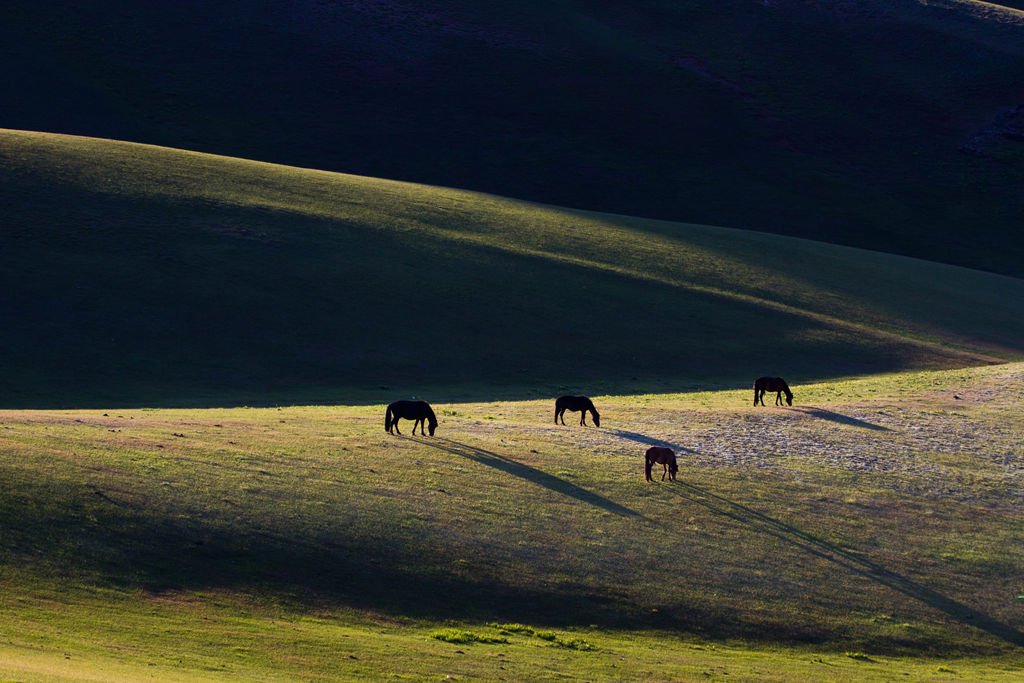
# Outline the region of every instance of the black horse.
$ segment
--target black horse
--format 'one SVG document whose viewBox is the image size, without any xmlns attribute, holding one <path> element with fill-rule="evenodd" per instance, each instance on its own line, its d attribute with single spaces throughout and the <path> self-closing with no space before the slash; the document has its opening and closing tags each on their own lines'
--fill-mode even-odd
<svg viewBox="0 0 1024 683">
<path fill-rule="evenodd" d="M 668 474 L 670 481 L 675 481 L 678 468 L 675 455 L 673 450 L 667 447 L 657 446 L 652 446 L 645 452 L 645 481 L 652 481 L 652 467 L 654 463 L 663 464 L 663 471 L 662 482 Z"/>
<path fill-rule="evenodd" d="M 413 435 L 415 435 L 416 426 L 420 425 L 421 435 L 424 435 L 424 421 L 426 421 L 430 436 L 433 436 L 438 423 L 435 415 L 430 405 L 424 401 L 417 401 L 399 400 L 388 405 L 385 418 L 385 430 L 390 433 L 402 434 L 398 429 L 398 420 L 402 418 L 414 420 Z"/>
<path fill-rule="evenodd" d="M 791 406 L 792 404 L 793 395 L 784 379 L 777 377 L 761 377 L 754 381 L 754 406 L 758 405 L 759 401 L 762 406 L 764 405 L 763 397 L 766 392 L 776 392 L 776 405 L 782 405 L 781 393 L 785 393 L 786 397 L 786 403 Z"/>
<path fill-rule="evenodd" d="M 585 419 L 586 411 L 590 411 L 593 417 L 594 425 L 600 427 L 600 418 L 599 414 L 591 400 L 585 396 L 571 396 L 567 395 L 556 398 L 555 413 L 555 424 L 558 424 L 561 418 L 561 424 L 565 425 L 564 418 L 564 413 L 567 409 L 576 412 L 581 412 L 581 417 L 580 424 L 586 426 Z"/>
</svg>

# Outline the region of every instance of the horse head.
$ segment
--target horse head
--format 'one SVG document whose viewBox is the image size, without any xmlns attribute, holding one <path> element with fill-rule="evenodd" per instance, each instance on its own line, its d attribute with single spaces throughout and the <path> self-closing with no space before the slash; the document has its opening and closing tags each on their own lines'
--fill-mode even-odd
<svg viewBox="0 0 1024 683">
<path fill-rule="evenodd" d="M 591 411 L 595 427 L 600 427 L 600 416 L 596 409 L 592 409 Z"/>
</svg>

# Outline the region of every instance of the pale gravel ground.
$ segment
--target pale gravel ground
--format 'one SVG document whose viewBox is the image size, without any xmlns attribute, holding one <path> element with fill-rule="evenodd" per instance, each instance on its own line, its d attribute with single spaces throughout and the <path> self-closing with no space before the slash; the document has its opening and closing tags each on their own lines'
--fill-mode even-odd
<svg viewBox="0 0 1024 683">
<path fill-rule="evenodd" d="M 600 429 L 578 427 L 578 414 L 566 415 L 567 426 L 509 423 L 502 420 L 472 420 L 473 436 L 508 454 L 516 432 L 524 429 L 565 450 L 584 449 L 611 457 L 638 459 L 647 445 L 668 445 L 676 451 L 682 467 L 742 469 L 797 480 L 840 474 L 872 477 L 875 486 L 916 495 L 1024 508 L 1024 369 L 1017 365 L 1009 373 L 988 375 L 961 389 L 914 396 L 898 402 L 890 400 L 841 404 L 800 405 L 799 395 L 793 407 L 751 407 L 720 410 L 675 407 L 663 405 L 628 409 L 625 415 L 602 409 L 604 423 Z"/>
</svg>

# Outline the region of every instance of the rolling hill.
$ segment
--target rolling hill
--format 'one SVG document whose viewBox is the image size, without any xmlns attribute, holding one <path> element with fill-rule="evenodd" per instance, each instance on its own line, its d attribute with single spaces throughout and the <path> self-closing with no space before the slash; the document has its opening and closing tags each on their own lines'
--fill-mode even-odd
<svg viewBox="0 0 1024 683">
<path fill-rule="evenodd" d="M 1024 253 L 1018 234 L 1024 218 L 1024 156 L 1020 85 L 1024 77 L 1024 13 L 1019 3 L 964 0 L 704 0 L 682 4 L 648 0 L 623 5 L 603 3 L 533 2 L 498 5 L 462 2 L 302 0 L 235 6 L 191 0 L 126 8 L 119 2 L 18 2 L 0 9 L 0 126 L 130 140 L 273 162 L 481 191 L 575 208 L 765 231 L 879 250 L 1021 276 Z"/>
<path fill-rule="evenodd" d="M 3 406 L 172 405 L 374 402 L 399 394 L 481 399 L 546 396 L 555 392 L 628 393 L 691 390 L 701 386 L 745 386 L 757 374 L 782 374 L 794 381 L 913 368 L 961 367 L 1022 357 L 1024 284 L 1018 279 L 857 249 L 762 233 L 576 211 L 465 191 L 317 171 L 123 142 L 8 130 L 0 133 L 0 179 L 4 249 L 0 255 L 0 308 L 5 324 L 0 346 Z"/>
</svg>

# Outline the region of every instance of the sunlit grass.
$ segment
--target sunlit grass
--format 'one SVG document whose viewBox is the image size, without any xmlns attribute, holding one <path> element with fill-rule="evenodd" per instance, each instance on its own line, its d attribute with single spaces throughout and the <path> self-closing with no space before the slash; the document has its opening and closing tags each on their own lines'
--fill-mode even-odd
<svg viewBox="0 0 1024 683">
<path fill-rule="evenodd" d="M 387 436 L 380 406 L 149 410 L 4 411 L 0 416 L 0 672 L 19 680 L 210 677 L 257 680 L 456 676 L 486 678 L 694 679 L 709 674 L 784 680 L 856 679 L 926 678 L 943 667 L 973 680 L 1011 680 L 1022 672 L 1015 659 L 1021 628 L 1016 567 L 1021 565 L 1019 410 L 1021 365 L 1006 365 L 796 385 L 794 408 L 752 408 L 747 391 L 597 397 L 603 428 L 553 425 L 551 400 L 435 404 L 441 423 L 434 438 Z M 644 483 L 641 456 L 646 443 L 670 442 L 680 454 L 679 483 Z"/>
</svg>

